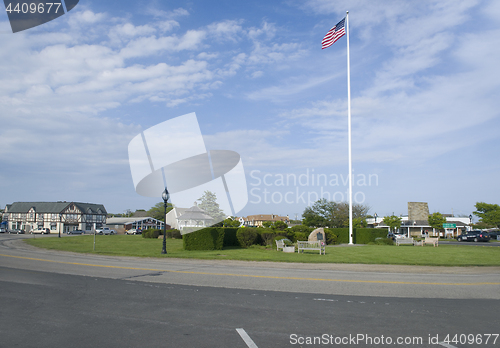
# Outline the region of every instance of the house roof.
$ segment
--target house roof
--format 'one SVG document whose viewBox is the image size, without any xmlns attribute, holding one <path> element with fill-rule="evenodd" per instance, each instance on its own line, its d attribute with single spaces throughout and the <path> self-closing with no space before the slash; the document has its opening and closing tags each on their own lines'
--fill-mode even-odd
<svg viewBox="0 0 500 348">
<path fill-rule="evenodd" d="M 184 213 L 178 217 L 176 218 L 179 220 L 213 220 L 213 218 L 207 214 L 206 213 L 205 211 L 201 209 L 195 204 L 195 205 L 188 209 L 186 209 Z"/>
<path fill-rule="evenodd" d="M 27 213 L 33 207 L 37 213 L 60 213 L 64 211 L 67 207 L 73 204 L 80 210 L 85 214 L 90 209 L 91 213 L 96 214 L 100 208 L 102 214 L 107 214 L 106 210 L 102 204 L 85 203 L 77 202 L 15 202 L 8 206 L 7 213 Z"/>
<path fill-rule="evenodd" d="M 289 217 L 285 216 L 280 216 L 272 214 L 258 214 L 256 215 L 250 215 L 245 218 L 243 218 L 247 221 L 282 221 L 289 220 Z"/>
<path fill-rule="evenodd" d="M 148 217 L 148 212 L 146 211 L 137 211 L 137 210 L 133 213 L 133 217 L 135 218 Z"/>
</svg>

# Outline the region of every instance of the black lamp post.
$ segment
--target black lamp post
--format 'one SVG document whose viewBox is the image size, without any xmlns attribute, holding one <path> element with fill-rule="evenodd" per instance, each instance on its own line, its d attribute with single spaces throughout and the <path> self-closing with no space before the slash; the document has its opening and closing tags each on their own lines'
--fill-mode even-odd
<svg viewBox="0 0 500 348">
<path fill-rule="evenodd" d="M 167 254 L 166 245 L 166 210 L 168 201 L 170 196 L 168 191 L 166 187 L 164 191 L 162 194 L 162 198 L 164 202 L 164 219 L 163 238 L 163 243 L 162 250 L 161 254 Z"/>
<path fill-rule="evenodd" d="M 470 225 L 470 229 L 472 232 L 472 215 L 469 215 Z"/>
<path fill-rule="evenodd" d="M 374 213 L 375 225 L 377 222 L 377 216 L 378 216 L 376 212 Z"/>
<path fill-rule="evenodd" d="M 59 214 L 60 220 L 60 222 L 58 230 L 58 238 L 61 238 L 61 234 L 62 222 L 62 213 Z"/>
</svg>

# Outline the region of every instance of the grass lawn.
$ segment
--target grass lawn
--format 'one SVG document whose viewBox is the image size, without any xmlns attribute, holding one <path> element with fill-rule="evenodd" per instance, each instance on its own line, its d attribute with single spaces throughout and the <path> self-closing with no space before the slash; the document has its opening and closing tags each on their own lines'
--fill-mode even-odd
<svg viewBox="0 0 500 348">
<path fill-rule="evenodd" d="M 438 247 L 405 245 L 399 246 L 377 245 L 369 245 L 349 247 L 326 247 L 326 255 L 320 255 L 316 252 L 311 251 L 299 254 L 285 253 L 259 246 L 253 246 L 247 249 L 237 248 L 230 248 L 212 251 L 189 251 L 183 250 L 182 240 L 167 239 L 167 255 L 161 255 L 162 239 L 147 239 L 140 236 L 115 235 L 109 236 L 96 236 L 96 250 L 93 252 L 93 243 L 94 237 L 89 235 L 58 238 L 36 238 L 23 240 L 28 244 L 42 248 L 75 252 L 93 254 L 121 256 L 150 257 L 165 257 L 203 259 L 291 262 L 316 263 L 346 263 L 369 264 L 422 265 L 445 266 L 500 266 L 500 247 L 485 245 L 442 245 Z"/>
</svg>

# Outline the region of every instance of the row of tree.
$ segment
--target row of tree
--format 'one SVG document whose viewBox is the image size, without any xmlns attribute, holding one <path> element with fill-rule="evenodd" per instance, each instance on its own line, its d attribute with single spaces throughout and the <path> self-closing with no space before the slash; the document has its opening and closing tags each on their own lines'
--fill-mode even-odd
<svg viewBox="0 0 500 348">
<path fill-rule="evenodd" d="M 349 227 L 349 204 L 346 202 L 335 202 L 324 199 L 320 199 L 311 206 L 306 208 L 303 213 L 303 225 L 313 227 Z M 497 204 L 490 204 L 478 201 L 475 205 L 476 210 L 472 213 L 479 218 L 479 222 L 473 226 L 476 228 L 500 228 L 500 206 Z M 353 228 L 366 227 L 366 217 L 372 217 L 367 215 L 370 206 L 359 204 L 353 204 Z M 437 212 L 428 216 L 428 223 L 430 227 L 437 229 L 442 229 L 446 219 L 441 213 Z M 398 229 L 401 225 L 402 218 L 394 215 L 383 217 L 383 222 L 393 230 Z"/>
<path fill-rule="evenodd" d="M 311 227 L 321 227 L 340 228 L 349 226 L 349 204 L 346 202 L 339 202 L 329 201 L 323 198 L 317 201 L 310 207 L 306 207 L 302 215 L 303 217 L 302 224 Z M 475 206 L 476 210 L 472 213 L 479 218 L 479 222 L 474 226 L 477 228 L 500 228 L 500 206 L 497 204 L 489 204 L 482 202 L 478 202 Z M 224 220 L 219 225 L 229 227 L 236 227 L 240 225 L 239 221 L 231 218 L 223 220 L 225 215 L 217 202 L 216 195 L 209 191 L 205 191 L 202 197 L 197 200 L 201 203 L 197 205 L 217 221 Z M 353 228 L 366 227 L 366 218 L 371 216 L 367 215 L 370 206 L 355 203 L 353 206 Z M 440 230 L 447 219 L 442 214 L 437 212 L 430 215 L 428 219 L 429 226 Z M 164 203 L 160 202 L 147 211 L 147 215 L 158 220 L 164 221 Z M 398 229 L 401 225 L 401 218 L 394 215 L 383 217 L 383 221 L 391 230 Z M 264 223 L 264 227 L 271 227 L 281 229 L 287 228 L 286 223 L 280 221 L 273 223 Z M 167 208 L 167 212 L 173 209 L 173 205 L 168 203 Z M 131 214 L 128 210 L 127 215 Z"/>
<path fill-rule="evenodd" d="M 306 207 L 302 215 L 303 217 L 303 225 L 308 226 L 338 228 L 349 226 L 349 204 L 346 202 L 339 202 L 329 201 L 323 198 L 317 201 L 310 207 Z M 369 206 L 355 203 L 357 204 L 353 204 L 353 227 L 366 227 L 366 219 Z"/>
</svg>

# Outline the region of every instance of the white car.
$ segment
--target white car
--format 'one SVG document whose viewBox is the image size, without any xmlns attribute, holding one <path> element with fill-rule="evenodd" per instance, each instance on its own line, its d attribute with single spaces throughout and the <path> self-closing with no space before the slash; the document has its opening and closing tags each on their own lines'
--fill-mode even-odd
<svg viewBox="0 0 500 348">
<path fill-rule="evenodd" d="M 50 229 L 48 228 L 37 228 L 39 229 L 32 230 L 31 229 L 30 234 L 50 234 Z"/>
<path fill-rule="evenodd" d="M 128 230 L 124 233 L 132 235 L 140 234 L 143 232 L 139 229 L 132 229 Z"/>
<path fill-rule="evenodd" d="M 111 229 L 108 227 L 104 227 L 96 229 L 96 234 L 107 235 L 109 234 L 110 235 L 116 234 L 116 231 Z"/>
</svg>

